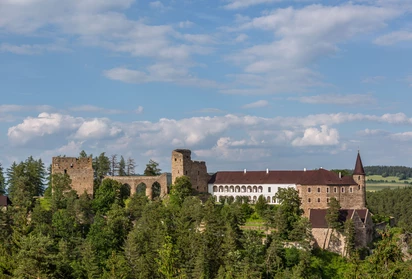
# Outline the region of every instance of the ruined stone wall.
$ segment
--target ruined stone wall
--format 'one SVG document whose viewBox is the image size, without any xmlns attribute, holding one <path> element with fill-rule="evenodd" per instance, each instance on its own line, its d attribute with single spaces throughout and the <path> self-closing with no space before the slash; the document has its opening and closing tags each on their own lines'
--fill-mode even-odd
<svg viewBox="0 0 412 279">
<path fill-rule="evenodd" d="M 65 173 L 69 175 L 72 181 L 71 188 L 76 191 L 78 195 L 83 194 L 85 190 L 89 196 L 93 194 L 93 176 L 92 158 L 86 157 L 88 158 L 62 157 L 52 157 L 52 174 L 63 174 Z"/>
<path fill-rule="evenodd" d="M 358 209 L 365 208 L 364 195 L 364 187 L 360 187 L 359 185 L 341 186 L 313 185 L 297 185 L 297 189 L 301 198 L 302 206 L 305 216 L 308 216 L 309 210 L 310 208 L 317 209 L 324 209 L 328 208 L 328 204 L 331 197 L 335 197 L 339 201 L 341 208 L 346 209 Z"/>
<path fill-rule="evenodd" d="M 210 176 L 207 172 L 206 162 L 201 161 L 191 161 L 191 151 L 186 149 L 177 149 L 172 152 L 172 180 L 174 184 L 176 178 L 183 175 L 188 176 L 192 184 L 193 189 L 199 192 L 207 192 L 208 186 L 208 181 L 210 180 Z"/>
<path fill-rule="evenodd" d="M 154 199 L 154 191 L 153 187 L 156 182 L 160 184 L 160 197 L 162 198 L 168 194 L 169 181 L 167 172 L 157 176 L 106 176 L 105 179 L 108 178 L 130 186 L 130 192 L 132 196 L 135 192 L 136 194 L 136 189 L 139 184 L 144 183 L 146 186 L 146 196 L 150 199 Z"/>
</svg>

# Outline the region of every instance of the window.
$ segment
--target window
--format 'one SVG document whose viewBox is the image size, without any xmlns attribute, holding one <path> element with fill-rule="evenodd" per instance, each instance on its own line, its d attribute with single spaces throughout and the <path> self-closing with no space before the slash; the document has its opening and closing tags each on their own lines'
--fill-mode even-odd
<svg viewBox="0 0 412 279">
<path fill-rule="evenodd" d="M 345 192 L 345 188 L 343 186 L 341 189 L 342 194 L 343 193 Z"/>
<path fill-rule="evenodd" d="M 319 193 L 321 192 L 321 188 L 319 186 L 317 189 L 318 194 Z"/>
<path fill-rule="evenodd" d="M 185 171 L 186 176 L 188 173 L 188 171 Z"/>
<path fill-rule="evenodd" d="M 311 192 L 311 188 L 309 186 L 308 191 L 309 194 Z"/>
<path fill-rule="evenodd" d="M 198 171 L 198 176 L 200 173 L 200 171 Z"/>
<path fill-rule="evenodd" d="M 349 190 L 350 190 L 350 194 L 351 193 L 353 192 L 353 188 L 351 186 Z"/>
<path fill-rule="evenodd" d="M 330 191 L 329 186 L 327 189 L 326 187 L 326 192 L 329 193 Z"/>
<path fill-rule="evenodd" d="M 67 174 L 67 170 L 65 168 L 64 170 L 64 174 Z"/>
<path fill-rule="evenodd" d="M 308 202 L 310 203 L 311 202 L 311 198 L 308 198 Z"/>
<path fill-rule="evenodd" d="M 271 190 L 271 187 L 268 187 L 268 191 L 270 194 Z"/>
<path fill-rule="evenodd" d="M 360 185 L 358 185 L 358 190 L 360 190 Z"/>
<path fill-rule="evenodd" d="M 334 193 L 337 193 L 337 187 L 334 188 Z"/>
<path fill-rule="evenodd" d="M 177 158 L 175 158 L 175 161 L 177 161 Z"/>
<path fill-rule="evenodd" d="M 318 197 L 317 202 L 320 203 L 320 198 L 319 199 Z"/>
<path fill-rule="evenodd" d="M 358 180 L 360 180 L 360 176 L 358 176 Z"/>
<path fill-rule="evenodd" d="M 331 202 L 330 201 L 329 197 L 328 199 L 327 197 L 327 203 Z"/>
</svg>

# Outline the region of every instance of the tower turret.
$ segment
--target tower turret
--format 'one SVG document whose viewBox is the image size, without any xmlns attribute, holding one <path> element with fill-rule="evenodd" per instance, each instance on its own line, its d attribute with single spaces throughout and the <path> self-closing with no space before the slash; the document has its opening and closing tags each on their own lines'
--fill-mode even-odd
<svg viewBox="0 0 412 279">
<path fill-rule="evenodd" d="M 362 196 L 362 203 L 363 203 L 362 207 L 366 207 L 366 175 L 364 169 L 359 151 L 358 152 L 357 157 L 353 174 L 353 178 L 354 180 L 358 185 L 358 190 Z"/>
</svg>

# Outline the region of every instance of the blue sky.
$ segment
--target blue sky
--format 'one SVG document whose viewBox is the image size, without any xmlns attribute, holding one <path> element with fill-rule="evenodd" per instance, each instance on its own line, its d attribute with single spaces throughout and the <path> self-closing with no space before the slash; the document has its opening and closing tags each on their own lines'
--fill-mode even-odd
<svg viewBox="0 0 412 279">
<path fill-rule="evenodd" d="M 6 167 L 31 155 L 48 162 L 57 155 L 77 156 L 81 150 L 97 155 L 102 152 L 134 158 L 138 164 L 137 172 L 141 172 L 150 158 L 159 162 L 162 169 L 169 172 L 171 151 L 176 148 L 192 149 L 194 159 L 207 161 L 209 171 L 223 170 L 250 169 L 352 168 L 360 148 L 365 165 L 411 165 L 412 119 L 411 108 L 412 64 L 412 2 L 400 0 L 317 1 L 253 0 L 181 0 L 145 1 L 121 0 L 0 0 L 0 137 L 1 163 Z"/>
</svg>

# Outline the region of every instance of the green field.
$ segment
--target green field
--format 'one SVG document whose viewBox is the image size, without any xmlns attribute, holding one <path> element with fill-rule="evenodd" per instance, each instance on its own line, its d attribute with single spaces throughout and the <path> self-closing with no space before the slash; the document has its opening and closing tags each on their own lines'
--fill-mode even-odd
<svg viewBox="0 0 412 279">
<path fill-rule="evenodd" d="M 381 175 L 370 175 L 366 177 L 367 181 L 366 182 L 366 187 L 367 191 L 376 191 L 390 188 L 390 189 L 408 186 L 411 186 L 412 181 L 411 177 L 405 180 L 399 180 L 399 178 L 395 176 L 382 177 Z M 407 182 L 409 183 L 405 183 L 405 181 Z"/>
</svg>

